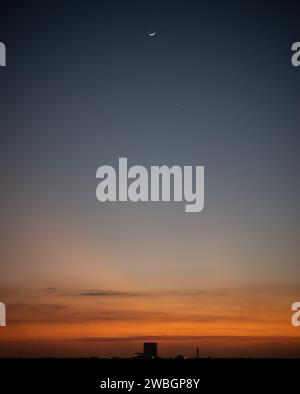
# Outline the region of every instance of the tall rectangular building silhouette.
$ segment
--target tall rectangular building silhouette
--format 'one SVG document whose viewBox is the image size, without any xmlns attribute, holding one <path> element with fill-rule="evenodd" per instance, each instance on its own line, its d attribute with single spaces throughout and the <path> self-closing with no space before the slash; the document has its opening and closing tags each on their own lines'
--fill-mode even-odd
<svg viewBox="0 0 300 394">
<path fill-rule="evenodd" d="M 145 358 L 156 358 L 158 357 L 157 348 L 157 343 L 151 342 L 148 342 L 144 343 L 144 350 L 143 354 Z"/>
</svg>

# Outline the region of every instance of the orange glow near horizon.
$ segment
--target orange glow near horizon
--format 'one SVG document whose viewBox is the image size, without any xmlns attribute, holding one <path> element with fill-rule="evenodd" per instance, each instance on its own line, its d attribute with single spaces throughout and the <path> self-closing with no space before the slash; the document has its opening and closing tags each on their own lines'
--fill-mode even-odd
<svg viewBox="0 0 300 394">
<path fill-rule="evenodd" d="M 205 354 L 219 356 L 259 355 L 264 356 L 273 355 L 274 349 L 272 344 L 277 343 L 277 356 L 293 355 L 300 350 L 300 339 L 297 329 L 291 325 L 290 303 L 293 298 L 293 291 L 289 291 L 285 288 L 278 288 L 275 296 L 268 286 L 264 288 L 239 288 L 230 291 L 223 289 L 217 291 L 209 290 L 141 293 L 137 291 L 94 291 L 48 289 L 28 294 L 26 299 L 18 300 L 12 292 L 7 298 L 12 300 L 7 303 L 8 320 L 7 327 L 1 328 L 0 337 L 1 348 L 0 356 L 98 356 L 129 356 L 139 349 L 141 343 L 148 338 L 159 342 L 162 355 L 175 355 L 178 349 L 191 354 L 196 344 L 200 343 Z"/>
</svg>

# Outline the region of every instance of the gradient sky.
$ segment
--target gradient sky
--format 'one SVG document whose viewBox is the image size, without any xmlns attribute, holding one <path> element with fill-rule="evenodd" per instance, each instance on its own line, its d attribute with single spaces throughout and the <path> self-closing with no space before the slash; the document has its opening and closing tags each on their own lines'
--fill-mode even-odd
<svg viewBox="0 0 300 394">
<path fill-rule="evenodd" d="M 151 1 L 66 1 L 24 2 L 4 1 L 0 13 L 0 40 L 7 45 L 7 68 L 0 68 L 1 191 L 0 300 L 7 304 L 8 326 L 0 331 L 0 356 L 38 355 L 130 355 L 139 350 L 144 338 L 159 341 L 162 354 L 192 353 L 198 343 L 202 355 L 252 355 L 300 356 L 300 329 L 291 327 L 291 304 L 299 299 L 299 128 L 300 70 L 291 66 L 291 44 L 300 40 L 297 2 L 246 2 Z M 205 165 L 205 208 L 201 213 L 186 214 L 182 203 L 99 203 L 96 198 L 96 168 L 106 164 L 117 166 L 119 157 L 128 157 L 129 165 Z M 151 31 L 157 31 L 156 37 L 148 37 Z"/>
</svg>

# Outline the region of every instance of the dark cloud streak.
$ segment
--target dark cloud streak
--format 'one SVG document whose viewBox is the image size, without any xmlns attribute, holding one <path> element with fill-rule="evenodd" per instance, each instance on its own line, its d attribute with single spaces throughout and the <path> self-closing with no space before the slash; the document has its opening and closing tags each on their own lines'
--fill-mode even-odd
<svg viewBox="0 0 300 394">
<path fill-rule="evenodd" d="M 80 293 L 79 292 L 79 296 L 90 297 L 116 297 L 139 296 L 142 294 L 133 292 L 120 291 L 108 290 L 110 291 L 102 290 L 87 290 L 89 291 L 84 291 Z"/>
</svg>

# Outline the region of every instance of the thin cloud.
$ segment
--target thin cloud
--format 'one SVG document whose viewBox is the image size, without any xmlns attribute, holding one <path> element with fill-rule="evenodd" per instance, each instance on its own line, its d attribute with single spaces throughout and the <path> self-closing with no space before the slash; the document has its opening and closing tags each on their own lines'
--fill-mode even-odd
<svg viewBox="0 0 300 394">
<path fill-rule="evenodd" d="M 57 292 L 58 290 L 58 288 L 54 287 L 48 287 L 41 290 L 43 292 L 50 293 Z"/>
<path fill-rule="evenodd" d="M 157 341 L 196 341 L 194 340 L 203 341 L 212 340 L 216 341 L 225 339 L 228 341 L 243 341 L 247 343 L 249 342 L 262 343 L 266 342 L 275 343 L 283 341 L 283 340 L 297 343 L 299 346 L 300 342 L 300 338 L 283 336 L 203 336 L 181 335 L 159 335 L 157 336 L 138 336 L 116 337 L 83 337 L 72 339 L 72 341 L 85 342 L 106 343 L 107 342 L 134 342 Z"/>
<path fill-rule="evenodd" d="M 141 295 L 140 293 L 132 292 L 120 291 L 108 290 L 110 291 L 102 290 L 88 290 L 79 293 L 79 296 L 90 297 L 124 297 L 139 296 Z"/>
<path fill-rule="evenodd" d="M 58 304 L 38 303 L 39 304 L 31 303 L 16 303 L 14 304 L 9 304 L 7 305 L 7 309 L 14 311 L 25 310 L 25 311 L 36 312 L 41 312 L 45 311 L 46 312 L 55 311 L 67 308 L 67 306 L 62 304 Z"/>
</svg>

